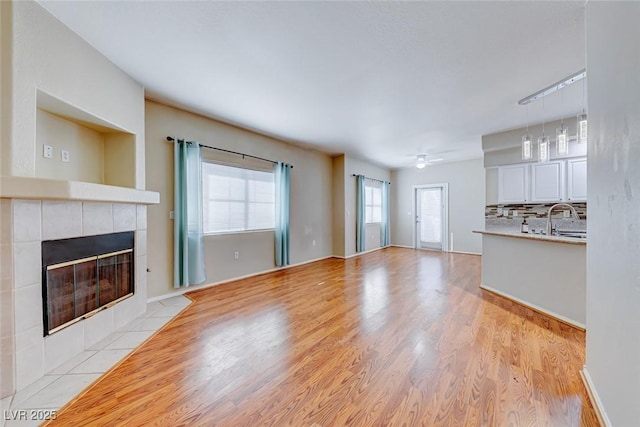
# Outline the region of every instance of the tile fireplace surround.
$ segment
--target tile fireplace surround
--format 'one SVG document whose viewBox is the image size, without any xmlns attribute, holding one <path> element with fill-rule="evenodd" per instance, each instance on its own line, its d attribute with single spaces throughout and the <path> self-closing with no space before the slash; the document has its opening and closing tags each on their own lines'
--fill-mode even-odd
<svg viewBox="0 0 640 427">
<path fill-rule="evenodd" d="M 147 206 L 141 204 L 70 201 L 4 199 L 0 199 L 0 217 L 1 221 L 0 238 L 1 261 L 0 270 L 0 359 L 2 376 L 0 386 L 0 397 L 5 397 L 23 389 L 43 377 L 57 367 L 72 359 L 144 313 L 146 309 L 147 292 L 146 279 L 146 252 Z M 43 241 L 113 233 L 123 231 L 135 231 L 134 267 L 135 271 L 135 292 L 133 296 L 48 336 L 43 336 L 42 274 L 41 245 Z"/>
</svg>

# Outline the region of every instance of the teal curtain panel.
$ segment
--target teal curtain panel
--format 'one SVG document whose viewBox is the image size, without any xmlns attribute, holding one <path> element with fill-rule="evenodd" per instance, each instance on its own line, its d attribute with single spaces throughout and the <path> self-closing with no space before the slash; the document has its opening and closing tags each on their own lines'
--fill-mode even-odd
<svg viewBox="0 0 640 427">
<path fill-rule="evenodd" d="M 178 288 L 203 283 L 206 279 L 204 259 L 204 245 L 202 219 L 202 155 L 200 146 L 197 142 L 191 143 L 176 139 L 174 145 L 174 287 Z"/>
<path fill-rule="evenodd" d="M 361 175 L 357 175 L 356 178 L 357 182 L 356 201 L 356 252 L 363 252 L 365 249 L 366 223 L 365 212 L 366 205 L 365 194 L 365 176 Z"/>
<path fill-rule="evenodd" d="M 380 243 L 382 247 L 390 246 L 390 183 L 386 181 L 382 183 L 381 194 L 381 202 L 382 206 L 380 231 L 381 235 L 381 239 Z"/>
<path fill-rule="evenodd" d="M 290 264 L 290 179 L 291 165 L 281 162 L 277 162 L 274 167 L 275 183 L 275 260 L 276 266 L 286 266 Z"/>
</svg>

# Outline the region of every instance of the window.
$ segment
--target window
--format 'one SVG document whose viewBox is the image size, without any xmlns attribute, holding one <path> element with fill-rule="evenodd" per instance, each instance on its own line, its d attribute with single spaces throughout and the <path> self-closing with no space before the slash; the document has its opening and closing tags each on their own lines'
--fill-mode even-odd
<svg viewBox="0 0 640 427">
<path fill-rule="evenodd" d="M 274 176 L 273 172 L 260 171 L 211 163 L 203 162 L 203 233 L 215 233 L 270 229 L 274 229 L 275 206 L 274 202 L 275 196 Z"/>
<path fill-rule="evenodd" d="M 365 215 L 366 223 L 380 223 L 381 221 L 382 208 L 381 193 L 381 187 L 368 184 L 365 184 Z"/>
</svg>

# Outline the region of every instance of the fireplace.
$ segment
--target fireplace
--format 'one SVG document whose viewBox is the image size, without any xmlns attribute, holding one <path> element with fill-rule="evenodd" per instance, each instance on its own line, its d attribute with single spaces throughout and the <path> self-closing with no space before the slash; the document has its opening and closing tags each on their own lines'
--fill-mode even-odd
<svg viewBox="0 0 640 427">
<path fill-rule="evenodd" d="M 134 232 L 121 232 L 102 235 L 47 241 L 42 241 L 42 279 L 44 336 L 50 335 L 76 322 L 89 317 L 100 311 L 134 295 Z"/>
</svg>

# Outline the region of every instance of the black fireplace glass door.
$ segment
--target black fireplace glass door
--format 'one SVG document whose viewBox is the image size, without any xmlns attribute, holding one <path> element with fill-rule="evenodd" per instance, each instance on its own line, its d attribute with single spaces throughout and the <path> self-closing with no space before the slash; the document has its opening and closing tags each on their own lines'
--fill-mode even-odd
<svg viewBox="0 0 640 427">
<path fill-rule="evenodd" d="M 90 312 L 98 308 L 97 292 L 97 278 L 96 274 L 97 270 L 97 263 L 95 259 L 90 261 L 75 264 L 76 294 L 76 318 Z"/>
<path fill-rule="evenodd" d="M 118 298 L 125 296 L 133 292 L 133 273 L 132 268 L 133 264 L 132 259 L 134 253 L 130 252 L 117 255 L 117 269 L 118 291 Z"/>
<path fill-rule="evenodd" d="M 48 317 L 48 323 L 49 331 L 68 322 L 75 318 L 74 277 L 74 265 L 70 265 L 48 270 L 47 273 Z"/>
<path fill-rule="evenodd" d="M 117 299 L 117 256 L 111 256 L 98 259 L 99 295 L 99 303 L 101 306 Z"/>
</svg>

